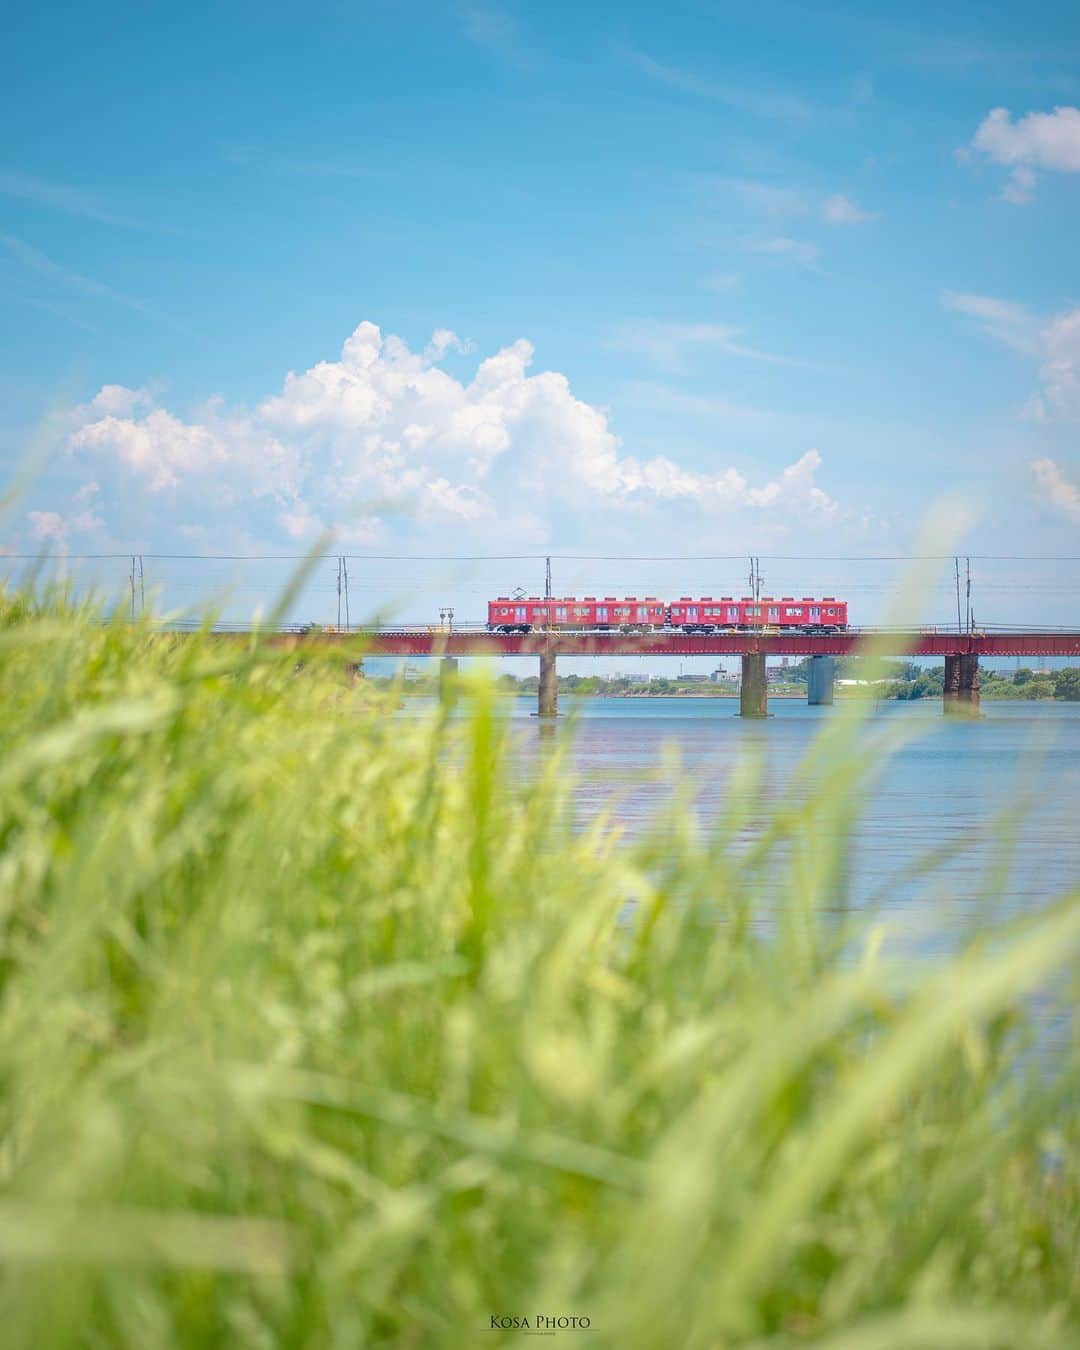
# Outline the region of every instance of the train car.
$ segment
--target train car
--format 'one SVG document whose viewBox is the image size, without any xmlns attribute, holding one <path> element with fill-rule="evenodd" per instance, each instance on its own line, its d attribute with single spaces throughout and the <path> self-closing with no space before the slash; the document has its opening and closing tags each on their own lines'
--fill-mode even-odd
<svg viewBox="0 0 1080 1350">
<path fill-rule="evenodd" d="M 643 632 L 665 627 L 667 608 L 665 603 L 655 597 L 541 597 L 503 597 L 488 602 L 488 631 L 504 633 L 528 633 L 535 630 L 560 631 L 599 631 Z"/>
<path fill-rule="evenodd" d="M 789 631 L 812 632 L 844 631 L 847 627 L 847 602 L 838 600 L 834 597 L 797 597 L 790 596 L 777 598 L 765 596 L 757 600 L 745 596 L 740 603 L 740 626 L 745 629 L 776 628 Z"/>
<path fill-rule="evenodd" d="M 669 605 L 668 626 L 690 634 L 710 634 L 719 631 L 742 631 L 766 628 L 810 632 L 842 630 L 847 627 L 847 604 L 830 597 L 819 600 L 812 597 L 764 597 L 760 599 L 704 596 L 697 598 L 683 596 Z"/>
<path fill-rule="evenodd" d="M 776 630 L 794 632 L 843 632 L 848 627 L 848 604 L 833 597 L 740 597 L 683 596 L 669 603 L 653 597 L 501 597 L 488 602 L 487 631 L 509 634 L 537 631 L 585 631 L 637 633 L 665 630 L 705 635 L 723 631 Z"/>
<path fill-rule="evenodd" d="M 740 603 L 735 601 L 733 597 L 722 597 L 715 599 L 709 595 L 695 599 L 686 595 L 668 605 L 668 622 L 670 627 L 679 629 L 688 634 L 708 634 L 725 629 L 737 629 L 741 623 Z"/>
</svg>

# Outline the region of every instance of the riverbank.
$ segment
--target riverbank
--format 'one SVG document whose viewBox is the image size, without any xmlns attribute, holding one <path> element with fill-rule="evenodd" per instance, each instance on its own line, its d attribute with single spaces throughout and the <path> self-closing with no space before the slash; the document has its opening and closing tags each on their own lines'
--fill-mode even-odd
<svg viewBox="0 0 1080 1350">
<path fill-rule="evenodd" d="M 647 689 L 637 690 L 608 690 L 582 691 L 559 688 L 560 695 L 585 698 L 664 699 L 740 699 L 739 690 L 686 689 L 673 692 L 653 692 Z M 842 686 L 833 690 L 836 700 L 917 701 L 895 692 L 877 692 L 871 688 L 846 688 Z M 985 701 L 1033 702 L 1076 701 L 1075 699 L 1056 699 L 1054 693 L 1026 696 L 998 691 L 991 687 L 980 692 L 981 699 Z M 768 699 L 807 699 L 807 689 L 768 687 Z M 517 697 L 535 698 L 535 691 L 517 691 Z M 938 695 L 918 695 L 919 698 L 942 697 Z"/>
<path fill-rule="evenodd" d="M 578 691 L 572 688 L 559 688 L 560 696 L 587 698 L 652 699 L 729 699 L 739 700 L 739 690 L 686 689 L 675 691 L 654 692 L 647 689 Z M 806 691 L 784 690 L 773 691 L 770 687 L 769 698 L 806 698 Z M 521 690 L 516 692 L 516 696 L 522 698 L 536 698 L 535 691 Z"/>
<path fill-rule="evenodd" d="M 739 685 L 731 680 L 716 681 L 658 676 L 643 681 L 626 676 L 598 676 L 572 674 L 558 676 L 557 685 L 559 697 L 640 699 L 739 699 Z M 834 694 L 836 700 L 908 701 L 942 698 L 945 677 L 941 667 L 920 668 L 909 662 L 886 662 L 904 676 L 860 681 L 858 658 L 838 658 Z M 1068 667 L 1050 673 L 1021 670 L 1008 675 L 989 670 L 982 672 L 980 692 L 982 701 L 1080 701 L 1080 667 Z M 376 689 L 395 689 L 404 697 L 429 697 L 439 691 L 438 675 L 426 672 L 403 679 L 376 675 L 369 681 Z M 499 693 L 536 699 L 538 690 L 537 676 L 518 677 L 504 672 L 494 679 Z M 807 698 L 807 681 L 789 676 L 784 679 L 767 685 L 769 699 Z M 801 671 L 803 663 L 793 669 Z"/>
<path fill-rule="evenodd" d="M 740 696 L 738 688 L 715 688 L 699 686 L 676 689 L 654 689 L 648 686 L 584 688 L 560 681 L 558 691 L 560 698 L 579 699 L 670 700 L 738 700 Z M 841 701 L 897 702 L 941 699 L 942 690 L 909 694 L 888 686 L 841 686 L 834 687 L 834 700 Z M 981 688 L 981 701 L 1024 702 L 1076 702 L 1077 698 L 1056 696 L 1052 691 L 1025 695 L 988 685 Z M 402 697 L 431 698 L 439 691 L 435 680 L 396 682 L 386 679 L 384 687 L 396 689 Z M 805 700 L 808 694 L 805 686 L 768 686 L 768 700 Z M 514 688 L 503 688 L 499 691 L 507 696 L 536 701 L 537 694 L 536 681 L 519 681 Z"/>
</svg>

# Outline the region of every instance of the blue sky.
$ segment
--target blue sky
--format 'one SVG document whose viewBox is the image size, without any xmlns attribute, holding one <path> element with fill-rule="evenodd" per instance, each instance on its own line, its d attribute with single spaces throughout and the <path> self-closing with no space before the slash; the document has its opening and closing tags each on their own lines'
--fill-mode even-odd
<svg viewBox="0 0 1080 1350">
<path fill-rule="evenodd" d="M 933 500 L 948 497 L 964 551 L 1080 555 L 1080 14 L 1068 4 L 938 6 L 654 4 L 386 3 L 45 6 L 8 17 L 0 96 L 8 134 L 0 161 L 0 442 L 9 479 L 33 455 L 34 481 L 6 528 L 9 551 L 296 552 L 333 524 L 347 553 L 902 554 Z M 522 578 L 496 568 L 430 582 L 461 605 Z M 773 573 L 795 589 L 843 585 L 856 574 L 823 567 Z M 373 598 L 408 592 L 410 575 L 367 570 Z M 1025 566 L 1011 573 L 1025 586 L 1080 573 Z M 686 587 L 735 588 L 732 578 L 683 569 Z M 635 579 L 660 588 L 675 578 L 659 565 Z M 591 574 L 567 567 L 567 582 L 588 590 Z"/>
</svg>

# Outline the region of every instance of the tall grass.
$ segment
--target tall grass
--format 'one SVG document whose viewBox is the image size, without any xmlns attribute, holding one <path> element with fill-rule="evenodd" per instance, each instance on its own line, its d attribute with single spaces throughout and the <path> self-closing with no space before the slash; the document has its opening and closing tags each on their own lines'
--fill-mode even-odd
<svg viewBox="0 0 1080 1350">
<path fill-rule="evenodd" d="M 470 1347 L 523 1343 L 491 1318 L 577 1317 L 590 1325 L 557 1331 L 564 1343 L 610 1347 L 826 1346 L 837 1350 L 1078 1345 L 1077 1054 L 1071 1030 L 1033 1052 L 1032 992 L 1065 991 L 1080 941 L 1080 900 L 1074 892 L 1035 916 L 974 928 L 957 952 L 925 966 L 883 954 L 874 922 L 847 909 L 845 843 L 878 753 L 861 714 L 835 718 L 768 825 L 746 838 L 753 764 L 737 773 L 722 820 L 702 831 L 679 801 L 646 839 L 624 842 L 604 819 L 574 828 L 571 778 L 559 744 L 528 774 L 515 771 L 505 722 L 483 680 L 466 687 L 462 711 L 406 717 L 347 676 L 341 657 L 291 652 L 101 623 L 95 609 L 7 594 L 0 606 L 0 1271 L 0 1335 L 7 1346 Z M 779 878 L 787 902 L 767 926 L 758 919 Z"/>
</svg>

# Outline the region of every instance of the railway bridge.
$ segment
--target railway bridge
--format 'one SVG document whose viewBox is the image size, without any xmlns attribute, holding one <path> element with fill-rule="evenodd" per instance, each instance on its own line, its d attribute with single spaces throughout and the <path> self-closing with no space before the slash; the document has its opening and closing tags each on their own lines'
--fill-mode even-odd
<svg viewBox="0 0 1080 1350">
<path fill-rule="evenodd" d="M 767 716 L 766 657 L 771 656 L 812 657 L 807 697 L 810 704 L 832 704 L 835 657 L 846 654 L 941 657 L 945 662 L 944 711 L 950 715 L 972 715 L 979 710 L 979 657 L 1080 657 L 1080 629 L 946 631 L 935 628 L 893 630 L 864 628 L 832 633 L 755 632 L 735 631 L 698 634 L 659 630 L 637 633 L 562 631 L 498 634 L 479 627 L 400 628 L 298 630 L 280 633 L 275 641 L 299 645 L 310 643 L 351 644 L 362 654 L 439 658 L 444 684 L 453 676 L 459 657 L 535 656 L 539 662 L 538 714 L 543 718 L 557 716 L 557 657 L 734 655 L 741 657 L 740 715 L 747 717 Z"/>
</svg>

